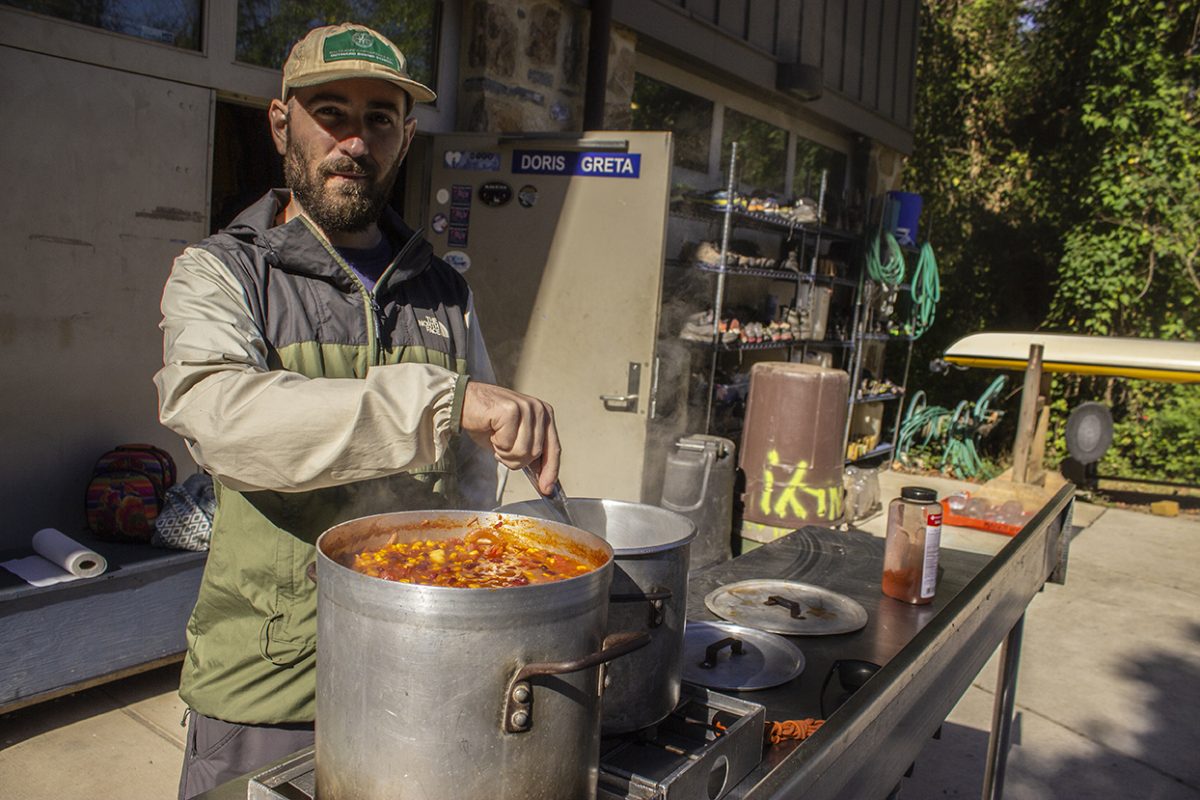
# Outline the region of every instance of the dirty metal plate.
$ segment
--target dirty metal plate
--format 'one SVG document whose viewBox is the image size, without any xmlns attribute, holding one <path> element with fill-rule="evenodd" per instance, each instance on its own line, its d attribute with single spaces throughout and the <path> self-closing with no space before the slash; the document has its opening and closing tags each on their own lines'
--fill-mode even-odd
<svg viewBox="0 0 1200 800">
<path fill-rule="evenodd" d="M 682 678 L 686 682 L 717 690 L 748 691 L 781 685 L 800 675 L 805 667 L 804 653 L 793 643 L 782 637 L 753 628 L 725 622 L 687 621 L 684 634 Z"/>
<path fill-rule="evenodd" d="M 728 584 L 709 593 L 705 599 L 705 606 L 716 615 L 729 621 L 777 634 L 815 636 L 847 633 L 863 628 L 868 620 L 868 613 L 862 605 L 847 596 L 819 586 L 792 581 L 757 579 Z"/>
</svg>

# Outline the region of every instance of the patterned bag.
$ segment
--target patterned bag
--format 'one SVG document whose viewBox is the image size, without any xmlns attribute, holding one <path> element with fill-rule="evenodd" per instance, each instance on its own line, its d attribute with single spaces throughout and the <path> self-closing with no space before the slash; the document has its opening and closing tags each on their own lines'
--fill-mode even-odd
<svg viewBox="0 0 1200 800">
<path fill-rule="evenodd" d="M 185 480 L 183 484 L 168 489 L 165 507 L 156 519 L 154 532 L 150 543 L 156 546 L 195 551 L 207 550 L 211 539 L 212 521 L 216 505 L 212 479 L 206 474 L 198 473 Z"/>
<path fill-rule="evenodd" d="M 157 447 L 143 444 L 127 444 L 103 454 L 96 463 L 87 491 L 85 503 L 88 526 L 99 538 L 120 541 L 148 542 L 154 531 L 155 520 L 163 507 L 167 491 L 176 481 L 175 465 L 170 455 Z"/>
</svg>

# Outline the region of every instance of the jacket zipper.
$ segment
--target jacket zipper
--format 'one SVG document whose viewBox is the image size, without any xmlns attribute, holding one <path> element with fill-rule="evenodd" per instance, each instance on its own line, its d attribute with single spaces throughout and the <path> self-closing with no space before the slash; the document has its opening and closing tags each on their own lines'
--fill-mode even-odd
<svg viewBox="0 0 1200 800">
<path fill-rule="evenodd" d="M 382 364 L 383 347 L 382 342 L 382 327 L 380 319 L 382 315 L 382 310 L 373 293 L 368 291 L 367 300 L 369 305 L 368 312 L 373 327 L 374 343 L 368 342 L 368 346 L 372 355 L 371 366 Z"/>
<path fill-rule="evenodd" d="M 369 290 L 358 276 L 327 239 L 307 218 L 302 216 L 301 219 L 344 272 L 348 275 L 358 288 L 364 302 L 364 313 L 368 338 L 369 366 L 376 366 L 383 363 L 382 325 L 380 320 L 382 311 L 373 290 Z M 374 287 L 378 288 L 417 242 L 421 241 L 422 230 L 418 229 L 411 237 L 377 281 Z"/>
<path fill-rule="evenodd" d="M 367 291 L 367 295 L 374 324 L 375 340 L 375 347 L 370 350 L 374 355 L 374 363 L 380 365 L 383 361 L 383 353 L 382 328 L 380 320 L 382 311 L 377 299 L 376 291 L 383 285 L 390 274 L 404 259 L 415 244 L 421 241 L 422 230 L 416 230 L 405 244 L 391 263 L 380 276 L 372 290 Z M 366 291 L 365 286 L 359 281 L 360 286 Z"/>
</svg>

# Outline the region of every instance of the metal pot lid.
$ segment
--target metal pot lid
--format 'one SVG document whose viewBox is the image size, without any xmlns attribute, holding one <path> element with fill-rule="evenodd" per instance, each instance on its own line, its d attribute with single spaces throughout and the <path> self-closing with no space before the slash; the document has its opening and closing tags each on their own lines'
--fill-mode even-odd
<svg viewBox="0 0 1200 800">
<path fill-rule="evenodd" d="M 781 685 L 800 675 L 804 669 L 805 657 L 797 646 L 783 637 L 752 628 L 726 622 L 687 621 L 684 633 L 682 679 L 690 683 L 717 690 L 748 691 Z"/>
<path fill-rule="evenodd" d="M 754 579 L 728 584 L 709 593 L 704 600 L 707 608 L 723 619 L 774 633 L 790 635 L 828 635 L 846 633 L 858 630 L 867 625 L 868 613 L 860 603 L 844 595 L 815 585 L 783 580 Z"/>
</svg>

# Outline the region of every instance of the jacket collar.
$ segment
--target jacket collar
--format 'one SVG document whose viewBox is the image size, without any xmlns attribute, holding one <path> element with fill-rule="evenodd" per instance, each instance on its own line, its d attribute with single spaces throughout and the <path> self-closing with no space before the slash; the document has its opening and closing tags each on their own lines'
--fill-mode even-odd
<svg viewBox="0 0 1200 800">
<path fill-rule="evenodd" d="M 343 267 L 340 258 L 335 257 L 333 247 L 314 224 L 298 216 L 283 224 L 275 224 L 275 220 L 290 201 L 290 191 L 286 189 L 273 189 L 240 214 L 223 232 L 244 240 L 248 240 L 265 252 L 264 257 L 270 266 L 290 272 L 322 278 L 330 281 L 344 291 L 357 291 L 359 286 Z M 400 247 L 397 257 L 376 289 L 376 293 L 425 271 L 431 263 L 432 247 L 425 239 L 408 227 L 390 206 L 386 206 L 379 221 L 380 225 Z"/>
</svg>

